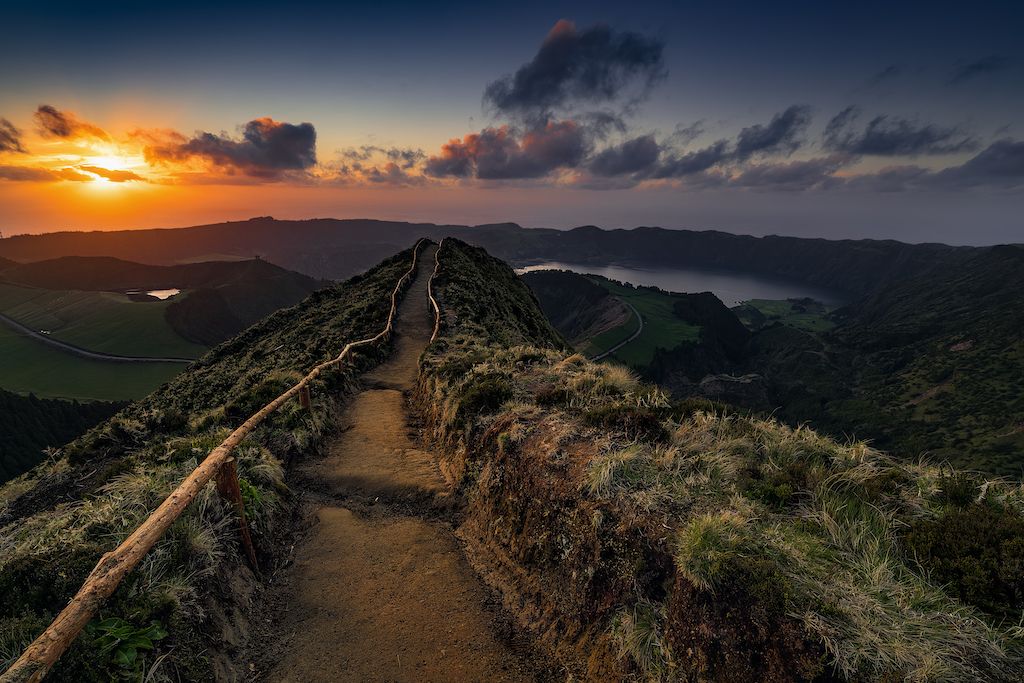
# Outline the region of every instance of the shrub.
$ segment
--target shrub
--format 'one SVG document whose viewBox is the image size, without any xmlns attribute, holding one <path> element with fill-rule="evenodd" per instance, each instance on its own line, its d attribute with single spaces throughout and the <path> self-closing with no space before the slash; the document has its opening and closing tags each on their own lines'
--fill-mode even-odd
<svg viewBox="0 0 1024 683">
<path fill-rule="evenodd" d="M 1013 509 L 1000 509 L 990 504 L 973 502 L 965 506 L 951 508 L 936 517 L 914 522 L 903 538 L 907 550 L 931 575 L 933 581 L 946 585 L 948 590 L 964 602 L 975 606 L 992 616 L 1018 619 L 1024 606 L 1024 518 Z"/>
</svg>

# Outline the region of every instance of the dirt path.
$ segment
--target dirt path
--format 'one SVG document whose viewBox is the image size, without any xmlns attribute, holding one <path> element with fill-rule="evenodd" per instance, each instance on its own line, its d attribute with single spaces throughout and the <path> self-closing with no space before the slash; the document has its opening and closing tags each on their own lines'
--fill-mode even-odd
<svg viewBox="0 0 1024 683">
<path fill-rule="evenodd" d="M 271 663 L 262 680 L 295 682 L 338 681 L 533 681 L 527 654 L 502 634 L 509 631 L 499 611 L 467 562 L 444 514 L 446 489 L 430 455 L 418 449 L 403 394 L 415 384 L 419 356 L 428 341 L 433 323 L 425 290 L 433 265 L 434 249 L 424 251 L 417 277 L 399 308 L 394 352 L 387 362 L 365 376 L 365 388 L 348 406 L 345 429 L 324 459 L 308 465 L 302 475 L 318 489 L 314 495 L 313 526 L 295 550 L 295 561 L 284 580 L 283 612 L 274 627 L 279 642 L 262 645 Z"/>
</svg>

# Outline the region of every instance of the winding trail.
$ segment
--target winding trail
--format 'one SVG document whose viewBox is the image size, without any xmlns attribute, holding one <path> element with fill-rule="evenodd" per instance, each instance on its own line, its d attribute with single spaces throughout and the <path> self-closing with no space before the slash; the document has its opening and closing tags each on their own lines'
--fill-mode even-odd
<svg viewBox="0 0 1024 683">
<path fill-rule="evenodd" d="M 426 294 L 436 246 L 423 250 L 415 279 L 398 309 L 394 348 L 388 361 L 364 376 L 364 388 L 347 407 L 344 428 L 324 458 L 302 465 L 299 474 L 309 500 L 309 527 L 294 550 L 294 564 L 275 580 L 271 600 L 278 608 L 268 632 L 272 641 L 257 643 L 261 656 L 254 657 L 249 672 L 262 680 L 301 683 L 321 681 L 472 682 L 534 680 L 528 645 L 517 641 L 509 624 L 465 559 L 449 520 L 448 491 L 431 455 L 420 448 L 406 403 L 406 395 L 416 382 L 419 357 L 429 339 L 434 321 Z"/>
<path fill-rule="evenodd" d="M 117 362 L 148 363 L 178 363 L 187 364 L 193 362 L 197 359 L 189 359 L 174 357 L 144 357 L 116 355 L 92 351 L 71 344 L 40 333 L 26 326 L 4 314 L 0 313 L 0 323 L 5 324 L 16 332 L 45 344 L 78 356 L 90 359 Z"/>
<path fill-rule="evenodd" d="M 639 312 L 632 304 L 621 299 L 618 299 L 623 303 L 630 308 L 636 317 L 639 325 L 636 331 L 626 339 L 607 350 L 599 354 L 592 357 L 591 361 L 597 362 L 609 356 L 617 351 L 627 344 L 639 337 L 642 333 L 644 328 L 643 318 Z"/>
</svg>

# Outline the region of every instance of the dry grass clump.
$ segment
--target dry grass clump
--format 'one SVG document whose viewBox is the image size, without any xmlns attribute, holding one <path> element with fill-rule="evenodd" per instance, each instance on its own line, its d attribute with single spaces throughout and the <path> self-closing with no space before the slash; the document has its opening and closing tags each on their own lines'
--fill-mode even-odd
<svg viewBox="0 0 1024 683">
<path fill-rule="evenodd" d="M 643 385 L 625 368 L 593 364 L 579 356 L 538 349 L 487 347 L 467 337 L 424 360 L 424 383 L 444 415 L 436 433 L 466 451 L 474 435 L 500 421 L 502 449 L 523 443 L 542 418 L 547 431 L 559 424 L 562 436 L 548 435 L 547 441 L 589 439 L 600 446 L 581 472 L 580 494 L 650 522 L 651 533 L 664 537 L 677 573 L 699 590 L 714 594 L 721 586 L 749 579 L 753 599 L 780 606 L 774 618 L 794 620 L 827 655 L 827 667 L 846 679 L 871 680 L 894 676 L 912 681 L 1009 680 L 1024 673 L 1020 632 L 996 624 L 932 580 L 904 545 L 904 531 L 916 518 L 941 516 L 951 503 L 949 478 L 938 467 L 898 462 L 860 442 L 842 444 L 805 427 L 789 427 L 773 420 L 709 410 L 676 408 L 659 389 Z M 618 610 L 608 626 L 612 637 L 646 680 L 672 678 L 674 656 L 664 635 L 667 628 L 666 603 L 640 595 Z M 972 483 L 967 500 L 1021 511 L 1024 502 L 1021 487 L 993 481 Z M 506 395 L 483 411 L 468 414 L 458 409 L 468 392 L 492 377 L 501 377 Z M 445 375 L 443 368 L 460 367 L 459 375 Z"/>
</svg>

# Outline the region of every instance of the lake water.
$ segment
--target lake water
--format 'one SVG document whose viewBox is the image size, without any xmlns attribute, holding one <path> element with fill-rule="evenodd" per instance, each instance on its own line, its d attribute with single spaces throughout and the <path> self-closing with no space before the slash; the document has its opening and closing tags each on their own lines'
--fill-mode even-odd
<svg viewBox="0 0 1024 683">
<path fill-rule="evenodd" d="M 550 261 L 531 265 L 516 270 L 521 273 L 537 270 L 558 269 L 587 274 L 594 274 L 639 286 L 653 286 L 672 292 L 695 293 L 709 291 L 730 307 L 751 299 L 768 299 L 777 300 L 808 297 L 829 305 L 838 305 L 845 302 L 844 297 L 837 292 L 800 283 L 753 274 L 727 271 L 686 268 L 642 268 L 612 265 L 577 264 Z"/>
<path fill-rule="evenodd" d="M 165 300 L 174 296 L 180 293 L 180 289 L 161 289 L 159 290 L 151 290 L 146 292 L 146 294 L 161 300 Z"/>
</svg>

